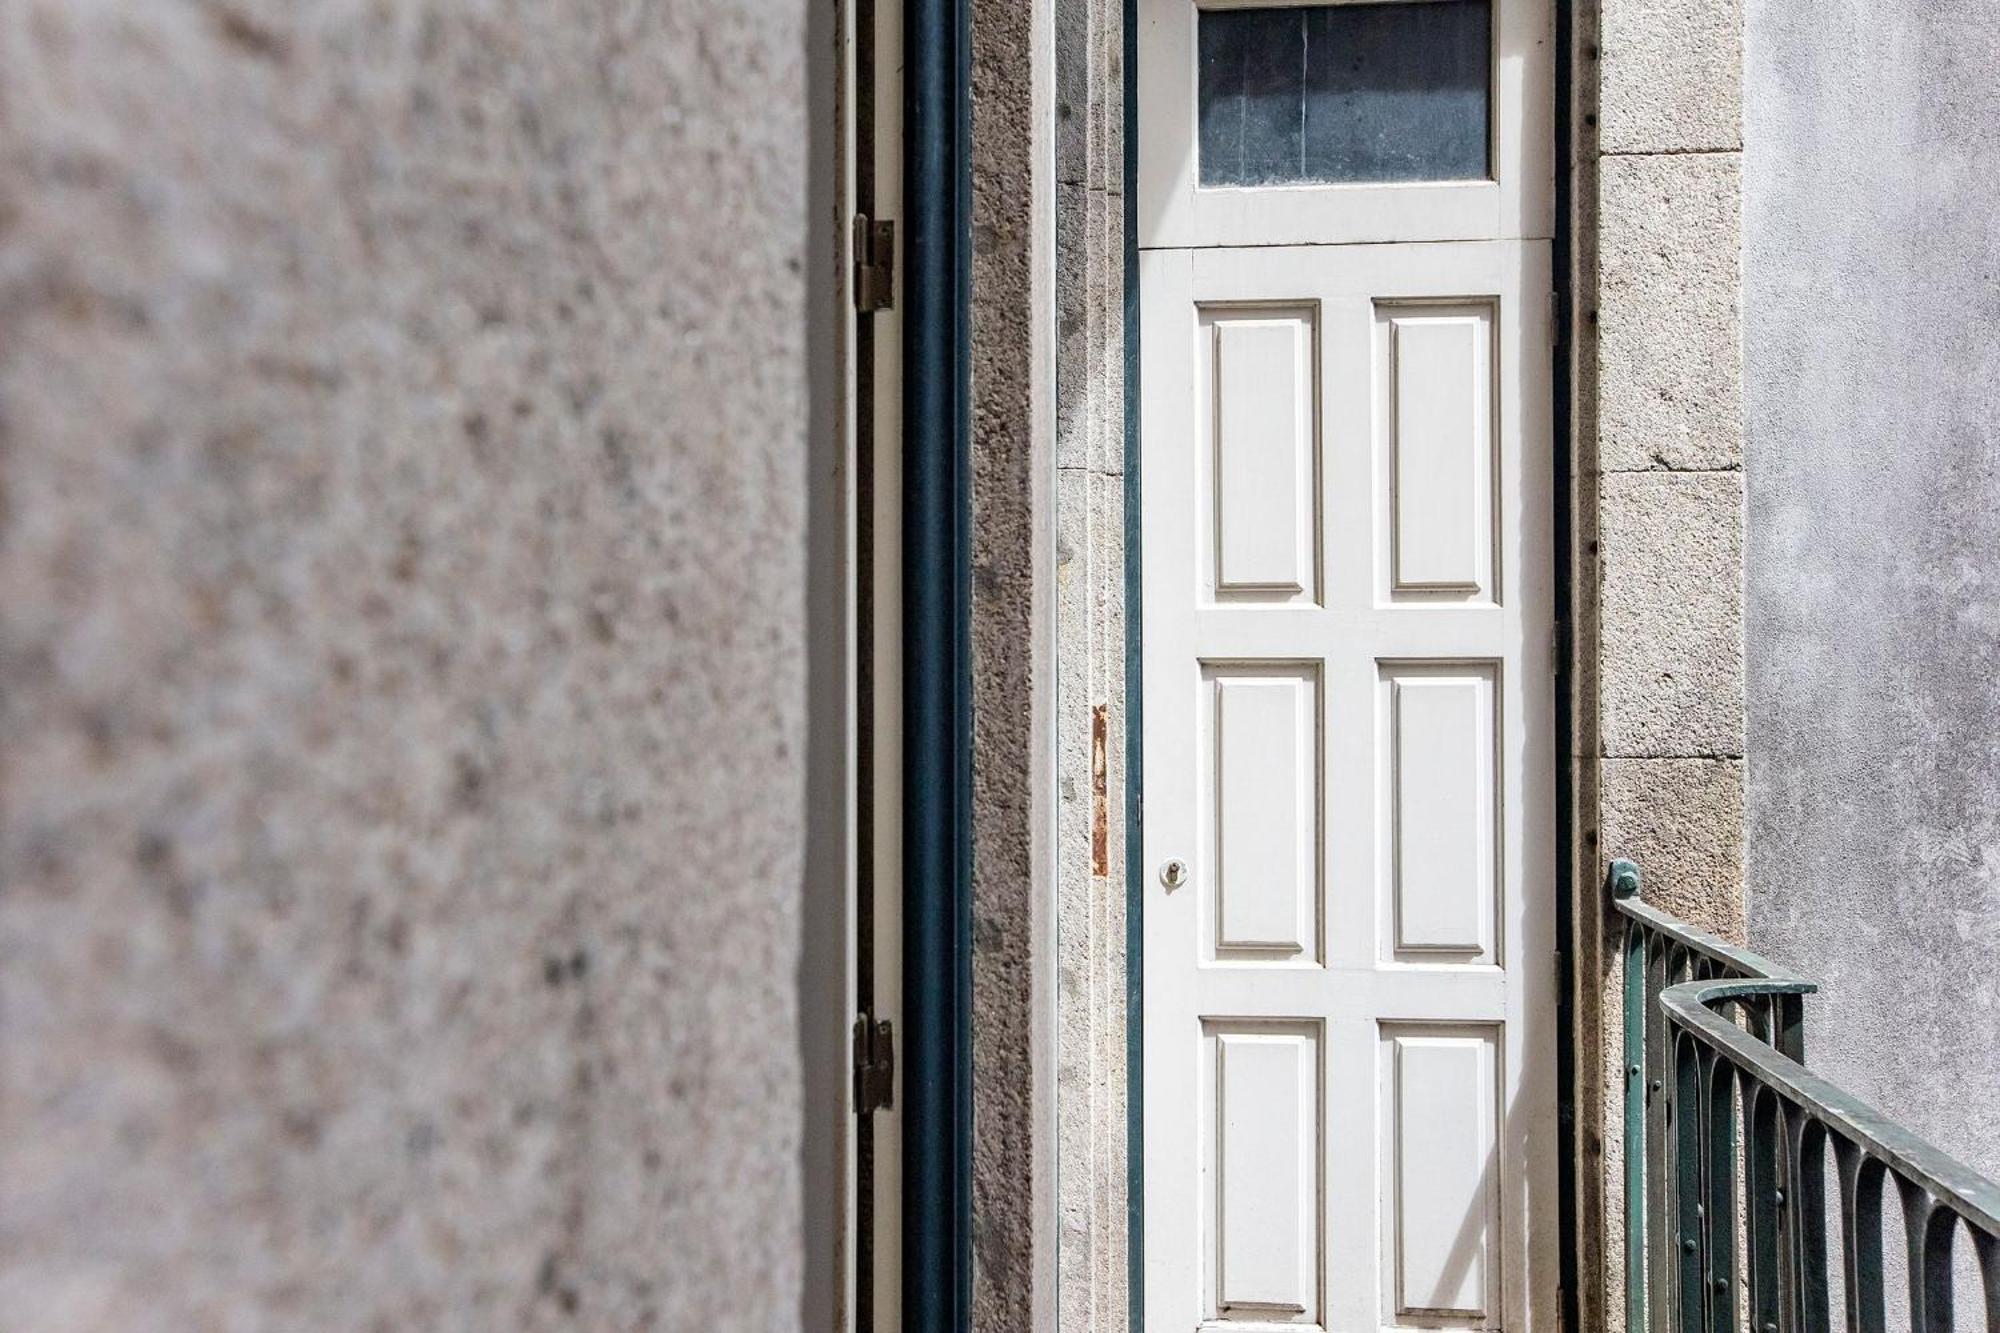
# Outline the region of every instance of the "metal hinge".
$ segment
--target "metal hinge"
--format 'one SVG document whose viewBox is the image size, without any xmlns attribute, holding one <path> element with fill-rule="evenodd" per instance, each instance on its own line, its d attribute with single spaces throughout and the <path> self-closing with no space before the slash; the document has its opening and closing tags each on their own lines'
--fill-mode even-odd
<svg viewBox="0 0 2000 1333">
<path fill-rule="evenodd" d="M 856 1020 L 853 1031 L 853 1104 L 857 1114 L 893 1107 L 894 1070 L 895 1066 L 892 1025 L 887 1019 L 878 1021 L 865 1014 Z"/>
<path fill-rule="evenodd" d="M 858 213 L 853 220 L 853 293 L 856 310 L 866 313 L 890 309 L 894 306 L 894 281 L 895 229 L 893 221 L 878 221 Z"/>
</svg>

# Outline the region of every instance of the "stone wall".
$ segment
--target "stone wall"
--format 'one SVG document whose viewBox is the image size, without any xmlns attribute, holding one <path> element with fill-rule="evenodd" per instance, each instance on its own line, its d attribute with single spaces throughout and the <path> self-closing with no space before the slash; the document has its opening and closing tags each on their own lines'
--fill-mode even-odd
<svg viewBox="0 0 2000 1333">
<path fill-rule="evenodd" d="M 1052 228 L 1050 224 L 1048 5 L 1040 0 L 972 0 L 972 297 L 971 326 L 973 834 L 973 1330 L 1006 1333 L 1052 1324 L 1055 1083 L 1050 1026 L 1054 925 L 1050 834 L 1055 764 L 1049 742 L 1055 698 L 1051 561 L 1053 546 Z"/>
<path fill-rule="evenodd" d="M 1056 555 L 1059 785 L 1056 879 L 1057 919 L 1058 1314 L 1062 1333 L 1123 1333 L 1129 1324 L 1127 973 L 1127 703 L 1125 450 L 1124 21 L 1122 0 L 1061 0 L 1055 5 L 1057 337 Z"/>
<path fill-rule="evenodd" d="M 1749 932 L 1755 947 L 1824 984 L 1807 1009 L 1812 1063 L 1877 1108 L 1987 1173 L 2000 1176 L 1991 1094 L 2000 1084 L 2000 585 L 2000 362 L 1994 353 L 2000 306 L 1993 259 L 2000 246 L 2000 28 L 1989 0 L 1916 0 L 1889 6 L 1833 0 L 1803 9 L 1780 0 L 1753 0 L 1749 10 L 1746 178 L 1746 399 L 1749 435 Z"/>
<path fill-rule="evenodd" d="M 1741 16 L 1735 0 L 1602 0 L 1595 136 L 1594 294 L 1588 321 L 1595 333 L 1594 435 L 1597 482 L 1593 568 L 1599 594 L 1597 736 L 1602 765 L 1602 834 L 1607 850 L 1641 861 L 1655 900 L 1724 935 L 1741 934 L 1742 586 L 1742 467 L 1740 318 Z"/>
<path fill-rule="evenodd" d="M 800 1305 L 800 1064 L 796 1008 L 803 747 L 804 7 L 775 0 L 653 5 L 25 0 L 0 12 L 0 672 L 0 1325 L 10 1330 L 796 1328 Z"/>
<path fill-rule="evenodd" d="M 1631 856 L 1646 869 L 1647 899 L 1732 939 L 1742 936 L 1743 560 L 1740 316 L 1741 14 L 1738 0 L 1599 0 L 1576 8 L 1576 282 L 1579 325 L 1574 456 L 1577 834 L 1575 869 L 1577 963 L 1579 1304 L 1584 1328 L 1623 1326 L 1620 1115 L 1624 1073 L 1618 1039 L 1619 972 L 1600 882 L 1607 856 Z"/>
</svg>

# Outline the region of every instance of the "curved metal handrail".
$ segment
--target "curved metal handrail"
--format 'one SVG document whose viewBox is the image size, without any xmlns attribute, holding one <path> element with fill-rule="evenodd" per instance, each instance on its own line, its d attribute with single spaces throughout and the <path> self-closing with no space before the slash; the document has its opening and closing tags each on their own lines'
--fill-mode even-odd
<svg viewBox="0 0 2000 1333">
<path fill-rule="evenodd" d="M 1841 1259 L 1850 1328 L 1882 1328 L 1880 1189 L 1883 1175 L 1895 1177 L 1906 1217 L 1911 1328 L 1927 1333 L 1951 1329 L 1953 1217 L 1970 1232 L 1981 1271 L 1987 1329 L 2000 1333 L 2000 1187 L 1812 1071 L 1804 1063 L 1802 997 L 1817 990 L 1816 984 L 1641 901 L 1637 864 L 1613 860 L 1607 882 L 1614 909 L 1626 919 L 1627 1328 L 1705 1330 L 1734 1327 L 1738 1244 L 1748 1253 L 1752 1329 L 1817 1333 L 1828 1327 L 1824 1156 L 1830 1142 L 1837 1156 L 1842 1216 Z M 1739 1148 L 1747 1177 L 1747 1236 L 1738 1236 L 1735 1213 Z M 1739 1117 L 1751 1141 L 1739 1145 Z"/>
<path fill-rule="evenodd" d="M 1808 993 L 1817 988 L 1810 982 L 1774 979 L 1761 981 L 1686 982 L 1664 990 L 1659 1001 L 1685 1030 L 1745 1071 L 1906 1180 L 1916 1183 L 1975 1227 L 2000 1235 L 2000 1186 L 1886 1118 L 1883 1114 L 1756 1038 L 1715 1011 L 1714 1005 L 1758 994 Z"/>
</svg>

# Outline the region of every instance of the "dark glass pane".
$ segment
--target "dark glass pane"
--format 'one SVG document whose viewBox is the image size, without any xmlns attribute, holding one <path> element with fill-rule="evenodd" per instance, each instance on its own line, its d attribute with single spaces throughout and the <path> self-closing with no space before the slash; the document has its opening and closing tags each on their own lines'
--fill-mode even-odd
<svg viewBox="0 0 2000 1333">
<path fill-rule="evenodd" d="M 1306 69 L 1304 40 L 1306 12 L 1302 9 L 1246 9 L 1200 12 L 1200 146 L 1202 184 L 1260 184 L 1299 179 L 1302 167 Z"/>
<path fill-rule="evenodd" d="M 1491 39 L 1490 0 L 1421 0 L 1415 3 L 1372 3 L 1199 11 L 1199 177 L 1203 186 L 1488 179 L 1489 175 Z"/>
</svg>

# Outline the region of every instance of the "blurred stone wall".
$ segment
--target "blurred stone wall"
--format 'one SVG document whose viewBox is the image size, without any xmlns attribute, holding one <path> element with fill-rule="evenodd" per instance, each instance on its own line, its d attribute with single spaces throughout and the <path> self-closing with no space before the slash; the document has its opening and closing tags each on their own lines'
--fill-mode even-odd
<svg viewBox="0 0 2000 1333">
<path fill-rule="evenodd" d="M 0 1326 L 11 1331 L 784 1328 L 799 1317 L 801 1112 L 796 980 L 804 733 L 804 13 L 787 0 L 627 5 L 425 0 L 18 0 L 0 7 L 0 1155 Z"/>
</svg>

